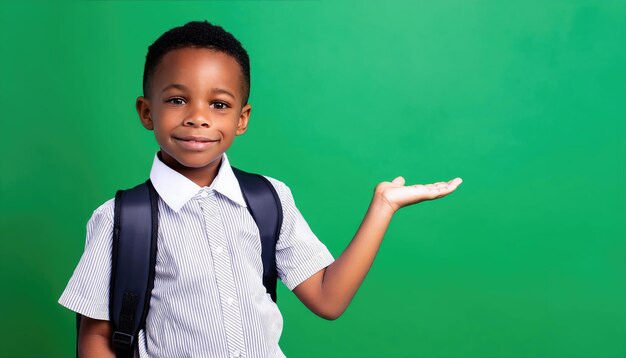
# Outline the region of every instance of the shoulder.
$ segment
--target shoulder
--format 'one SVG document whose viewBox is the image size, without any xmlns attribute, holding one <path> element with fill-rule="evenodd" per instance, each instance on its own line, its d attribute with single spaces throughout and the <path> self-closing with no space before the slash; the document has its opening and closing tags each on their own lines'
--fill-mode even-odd
<svg viewBox="0 0 626 358">
<path fill-rule="evenodd" d="M 86 226 L 86 237 L 85 248 L 94 247 L 104 248 L 110 245 L 114 226 L 114 198 L 111 198 L 102 204 L 94 210 Z"/>
<path fill-rule="evenodd" d="M 96 208 L 92 213 L 91 217 L 89 221 L 90 224 L 102 222 L 113 222 L 114 214 L 115 198 L 111 198 Z"/>
<path fill-rule="evenodd" d="M 275 178 L 264 175 L 262 176 L 267 179 L 271 184 L 274 188 L 279 196 L 280 199 L 283 204 L 286 202 L 293 201 L 293 196 L 291 190 L 287 184 L 282 181 Z"/>
<path fill-rule="evenodd" d="M 282 190 L 288 189 L 287 185 L 283 182 L 277 179 L 266 175 L 261 175 L 270 182 L 277 192 L 284 191 Z"/>
</svg>

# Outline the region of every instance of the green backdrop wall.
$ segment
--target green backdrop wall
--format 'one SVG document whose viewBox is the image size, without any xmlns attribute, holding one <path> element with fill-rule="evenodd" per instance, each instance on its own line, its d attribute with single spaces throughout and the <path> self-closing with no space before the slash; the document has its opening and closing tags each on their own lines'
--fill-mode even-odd
<svg viewBox="0 0 626 358">
<path fill-rule="evenodd" d="M 278 302 L 286 321 L 280 346 L 289 357 L 618 357 L 626 356 L 626 30 L 626 1 L 475 1 L 345 2 L 341 1 L 135 2 L 84 1 L 55 3 L 2 2 L 0 13 L 1 58 L 0 253 L 1 294 L 0 357 L 71 357 L 74 347 L 74 316 L 56 303 L 82 252 L 86 223 L 93 210 L 120 189 L 146 179 L 156 146 L 151 133 L 142 128 L 134 110 L 134 99 L 140 94 L 142 67 L 148 45 L 165 30 L 201 18 L 222 25 L 240 39 L 251 55 L 253 109 L 249 131 L 228 152 L 235 165 L 278 178 L 291 186 L 299 207 L 318 236 L 337 257 L 353 236 L 377 183 L 403 174 L 410 183 L 427 183 L 461 176 L 465 183 L 447 198 L 402 209 L 393 220 L 371 272 L 345 314 L 338 321 L 326 321 L 313 315 L 282 285 Z"/>
</svg>

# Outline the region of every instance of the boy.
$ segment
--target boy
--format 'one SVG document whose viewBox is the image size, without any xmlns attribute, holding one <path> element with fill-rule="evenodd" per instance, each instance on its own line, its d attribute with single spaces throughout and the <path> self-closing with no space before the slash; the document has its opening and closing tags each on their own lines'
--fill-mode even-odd
<svg viewBox="0 0 626 358">
<path fill-rule="evenodd" d="M 150 178 L 159 196 L 159 230 L 155 279 L 145 329 L 140 331 L 135 349 L 135 357 L 284 357 L 278 345 L 282 327 L 282 315 L 263 287 L 259 233 L 249 213 L 225 153 L 235 137 L 246 132 L 251 110 L 248 100 L 250 85 L 249 58 L 241 45 L 229 32 L 205 22 L 192 22 L 166 32 L 149 47 L 144 71 L 143 96 L 137 98 L 136 108 L 143 127 L 153 131 L 160 148 L 154 159 Z M 393 214 L 401 207 L 447 195 L 461 183 L 460 179 L 425 185 L 404 186 L 404 179 L 399 177 L 390 182 L 383 182 L 376 186 L 373 198 L 364 219 L 351 243 L 336 260 L 312 232 L 296 207 L 289 188 L 278 180 L 268 178 L 279 194 L 283 210 L 283 223 L 276 249 L 276 261 L 279 277 L 313 313 L 327 319 L 336 319 L 343 313 L 369 270 Z M 85 251 L 59 303 L 83 316 L 78 343 L 80 357 L 113 357 L 108 307 L 114 198 L 95 210 L 88 224 Z"/>
</svg>

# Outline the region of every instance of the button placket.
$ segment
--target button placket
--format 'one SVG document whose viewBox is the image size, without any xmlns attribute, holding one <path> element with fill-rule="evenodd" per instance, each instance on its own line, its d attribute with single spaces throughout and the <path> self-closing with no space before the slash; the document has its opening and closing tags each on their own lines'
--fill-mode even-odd
<svg viewBox="0 0 626 358">
<path fill-rule="evenodd" d="M 243 357 L 245 350 L 240 308 L 236 298 L 237 294 L 235 286 L 235 278 L 232 269 L 231 258 L 228 252 L 228 245 L 221 218 L 218 208 L 218 203 L 215 193 L 210 189 L 206 197 L 202 200 L 201 205 L 204 216 L 206 231 L 212 258 L 213 270 L 215 274 L 223 319 L 224 329 L 226 333 L 227 342 L 229 349 L 232 353 L 233 357 Z"/>
</svg>

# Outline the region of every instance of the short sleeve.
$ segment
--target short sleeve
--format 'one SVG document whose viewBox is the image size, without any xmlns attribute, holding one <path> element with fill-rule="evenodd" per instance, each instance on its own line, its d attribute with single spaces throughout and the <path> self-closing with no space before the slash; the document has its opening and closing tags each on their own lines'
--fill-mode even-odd
<svg viewBox="0 0 626 358">
<path fill-rule="evenodd" d="M 314 234 L 296 206 L 290 189 L 283 182 L 267 177 L 275 187 L 281 200 L 283 212 L 283 222 L 276 248 L 276 259 L 278 276 L 288 289 L 292 290 L 312 275 L 334 262 L 334 258 L 327 248 Z"/>
<path fill-rule="evenodd" d="M 111 269 L 111 255 L 113 228 L 114 199 L 111 199 L 95 210 L 87 225 L 85 249 L 76 268 L 58 302 L 63 306 L 82 315 L 95 319 L 104 320 L 109 320 L 109 288 Z"/>
</svg>

